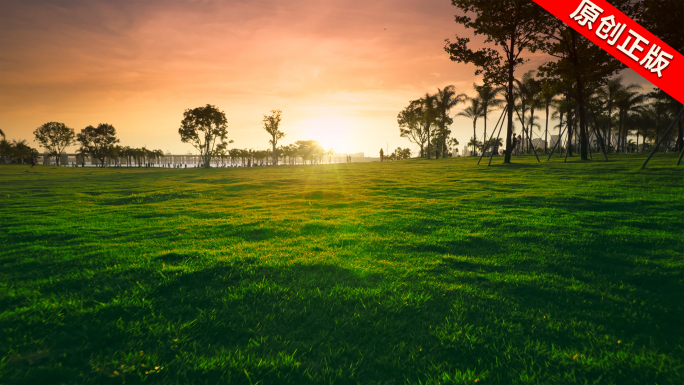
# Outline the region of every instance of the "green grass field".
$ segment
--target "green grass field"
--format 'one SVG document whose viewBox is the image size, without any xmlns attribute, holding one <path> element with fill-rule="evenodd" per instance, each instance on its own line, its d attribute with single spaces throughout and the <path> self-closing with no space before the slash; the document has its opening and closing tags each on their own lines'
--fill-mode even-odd
<svg viewBox="0 0 684 385">
<path fill-rule="evenodd" d="M 399 162 L 242 169 L 110 169 L 2 166 L 0 174 L 0 384 L 18 383 L 379 384 L 548 384 L 552 383 L 645 384 L 684 384 L 684 167 L 675 167 L 675 154 L 658 154 L 645 171 L 638 170 L 644 156 L 617 155 L 608 162 L 553 161 L 539 165 L 528 157 L 511 165 L 475 166 L 475 159 L 413 160 Z"/>
</svg>

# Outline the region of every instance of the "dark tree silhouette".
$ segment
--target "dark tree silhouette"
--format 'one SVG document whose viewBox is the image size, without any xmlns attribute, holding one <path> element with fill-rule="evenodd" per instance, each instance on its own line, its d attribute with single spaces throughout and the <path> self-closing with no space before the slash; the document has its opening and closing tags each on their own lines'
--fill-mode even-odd
<svg viewBox="0 0 684 385">
<path fill-rule="evenodd" d="M 106 158 L 111 156 L 114 144 L 118 143 L 119 141 L 116 137 L 116 130 L 111 124 L 99 124 L 97 127 L 89 126 L 83 129 L 77 136 L 77 140 L 81 145 L 83 152 L 89 154 L 90 156 L 99 160 L 102 167 L 104 167 L 104 162 Z"/>
<path fill-rule="evenodd" d="M 682 21 L 684 18 L 684 3 L 680 0 L 642 0 L 635 3 L 634 8 L 633 17 L 643 26 L 670 46 L 678 51 L 679 53 L 684 54 L 684 33 L 682 33 Z M 677 148 L 680 152 L 684 147 L 684 124 L 681 119 L 678 122 Z M 674 100 L 675 115 L 684 105 Z"/>
<path fill-rule="evenodd" d="M 563 85 L 567 89 L 572 90 L 572 94 L 578 105 L 577 115 L 579 124 L 580 144 L 580 155 L 583 160 L 588 160 L 589 141 L 585 100 L 590 94 L 589 90 L 597 89 L 607 82 L 608 78 L 626 66 L 573 29 L 552 15 L 544 11 L 544 15 L 540 18 L 545 21 L 544 38 L 538 46 L 541 50 L 557 59 L 540 66 L 539 71 L 540 75 L 553 79 Z M 611 0 L 613 5 L 628 15 L 632 13 L 629 0 Z"/>
<path fill-rule="evenodd" d="M 508 123 L 504 163 L 510 163 L 512 147 L 511 138 L 513 131 L 513 117 L 514 105 L 513 90 L 515 69 L 526 61 L 521 55 L 526 50 L 534 51 L 538 46 L 539 34 L 545 27 L 545 14 L 542 8 L 529 0 L 452 0 L 452 4 L 460 9 L 464 14 L 455 16 L 455 21 L 469 29 L 473 29 L 476 35 L 481 34 L 486 37 L 485 43 L 493 43 L 495 48 L 484 48 L 474 51 L 467 46 L 471 39 L 457 36 L 453 43 L 447 39 L 445 49 L 450 55 L 452 61 L 475 64 L 477 66 L 476 75 L 483 74 L 485 83 L 495 85 L 506 86 L 506 96 L 508 107 Z M 468 15 L 474 13 L 474 19 Z"/>
<path fill-rule="evenodd" d="M 68 127 L 63 123 L 53 122 L 49 122 L 40 126 L 33 132 L 38 143 L 47 150 L 49 155 L 55 157 L 57 166 L 60 166 L 60 155 L 64 149 L 72 144 L 75 138 L 75 133 L 73 129 Z"/>
<path fill-rule="evenodd" d="M 264 115 L 263 121 L 264 125 L 264 129 L 273 137 L 269 142 L 272 146 L 273 165 L 277 165 L 277 153 L 276 148 L 278 140 L 284 137 L 286 134 L 278 130 L 281 120 L 282 110 L 272 110 L 270 116 Z"/>
<path fill-rule="evenodd" d="M 411 142 L 420 146 L 420 157 L 425 157 L 424 149 L 425 143 L 427 140 L 427 135 L 421 123 L 422 117 L 423 116 L 421 100 L 410 101 L 410 105 L 400 112 L 397 119 L 400 129 L 400 136 L 406 138 Z"/>
<path fill-rule="evenodd" d="M 456 94 L 455 88 L 453 84 L 437 90 L 435 104 L 438 117 L 436 121 L 439 129 L 438 133 L 440 137 L 440 153 L 445 154 L 447 149 L 447 140 L 450 133 L 449 126 L 453 123 L 453 119 L 449 115 L 450 110 L 458 104 L 463 103 L 467 100 L 467 96 L 464 94 Z"/>
<path fill-rule="evenodd" d="M 481 86 L 474 84 L 474 87 L 477 93 L 480 100 L 480 104 L 482 108 L 482 114 L 484 122 L 484 132 L 483 136 L 486 141 L 487 135 L 487 116 L 493 109 L 498 108 L 504 105 L 505 101 L 501 99 L 498 99 L 499 94 L 505 89 L 498 87 L 493 87 L 489 84 L 485 84 Z"/>
<path fill-rule="evenodd" d="M 476 145 L 477 141 L 476 128 L 477 120 L 483 116 L 483 111 L 481 101 L 478 97 L 473 98 L 467 98 L 470 102 L 470 106 L 465 109 L 457 114 L 457 116 L 465 117 L 473 121 L 473 137 L 467 145 L 473 145 L 473 153 L 477 152 L 476 151 Z"/>
<path fill-rule="evenodd" d="M 430 131 L 432 124 L 436 123 L 437 118 L 439 113 L 436 107 L 437 96 L 426 93 L 424 97 L 420 100 L 422 104 L 422 117 L 421 122 L 423 125 L 426 133 L 427 139 L 427 158 L 431 160 L 431 152 L 433 149 L 431 143 L 431 133 Z"/>
<path fill-rule="evenodd" d="M 227 141 L 227 120 L 225 114 L 216 107 L 208 104 L 206 106 L 193 109 L 187 109 L 184 113 L 184 118 L 178 131 L 181 137 L 181 141 L 185 143 L 189 143 L 199 151 L 205 168 L 209 168 L 211 163 L 212 157 L 217 156 L 223 151 L 232 140 Z"/>
</svg>

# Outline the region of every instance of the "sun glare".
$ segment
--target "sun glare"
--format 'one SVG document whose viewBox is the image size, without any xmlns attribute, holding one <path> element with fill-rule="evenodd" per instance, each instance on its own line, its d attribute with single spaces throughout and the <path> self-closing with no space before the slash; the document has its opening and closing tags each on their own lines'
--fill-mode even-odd
<svg viewBox="0 0 684 385">
<path fill-rule="evenodd" d="M 337 153 L 343 153 L 355 151 L 352 138 L 352 133 L 355 127 L 354 120 L 350 118 L 341 116 L 330 116 L 326 117 L 321 117 L 299 120 L 300 130 L 300 134 L 302 138 L 318 141 L 325 150 L 333 149 Z"/>
</svg>

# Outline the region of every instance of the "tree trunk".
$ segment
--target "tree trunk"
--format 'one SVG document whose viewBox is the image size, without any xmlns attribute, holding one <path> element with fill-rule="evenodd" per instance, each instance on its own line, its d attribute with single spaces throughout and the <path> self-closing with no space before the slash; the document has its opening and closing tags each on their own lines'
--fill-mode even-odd
<svg viewBox="0 0 684 385">
<path fill-rule="evenodd" d="M 428 159 L 431 159 L 431 155 L 430 152 L 431 148 L 430 133 L 430 125 L 429 122 L 426 126 L 427 134 L 427 139 L 428 143 L 427 154 Z"/>
<path fill-rule="evenodd" d="M 586 113 L 583 96 L 580 96 L 579 108 L 580 116 L 579 120 L 580 128 L 580 155 L 582 160 L 588 160 L 588 152 L 589 140 L 587 132 L 587 128 Z"/>
<path fill-rule="evenodd" d="M 562 132 L 563 118 L 563 114 L 561 111 L 560 116 L 560 118 L 559 131 L 558 137 L 557 142 L 558 140 L 559 153 L 562 154 Z M 569 113 L 568 115 L 568 120 L 569 118 Z"/>
<path fill-rule="evenodd" d="M 582 77 L 583 72 L 577 54 L 576 42 L 577 36 L 577 32 L 573 30 L 570 31 L 572 38 L 573 51 L 572 60 L 574 65 L 576 85 L 577 87 L 577 97 L 578 109 L 575 120 L 579 122 L 580 146 L 580 156 L 582 160 L 588 160 L 588 136 L 586 127 L 587 123 L 584 96 L 584 83 Z"/>
<path fill-rule="evenodd" d="M 277 165 L 277 158 L 276 145 L 275 136 L 273 139 L 273 144 L 272 148 L 273 154 L 273 165 Z"/>
<path fill-rule="evenodd" d="M 473 155 L 475 155 L 476 147 L 476 141 L 477 143 L 476 136 L 476 120 L 474 120 L 473 127 L 474 132 L 473 139 Z"/>
<path fill-rule="evenodd" d="M 514 78 L 514 63 L 511 56 L 514 54 L 515 44 L 515 35 L 511 33 L 511 41 L 508 53 L 508 59 L 509 65 L 508 72 L 508 88 L 507 92 L 508 124 L 506 136 L 506 148 L 504 158 L 504 163 L 509 164 L 511 160 L 511 154 L 513 149 L 511 141 L 513 128 L 513 116 L 512 112 L 514 109 L 513 90 Z"/>
<path fill-rule="evenodd" d="M 534 109 L 532 106 L 531 111 L 530 125 L 528 127 L 528 144 L 527 142 L 528 148 L 528 154 L 530 146 L 532 146 L 534 151 L 534 144 L 532 143 L 533 137 L 532 132 L 534 124 Z"/>
<path fill-rule="evenodd" d="M 610 149 L 612 141 L 612 103 L 610 103 L 609 106 L 609 115 L 608 134 L 608 145 L 609 149 Z"/>
<path fill-rule="evenodd" d="M 525 140 L 525 132 L 524 128 L 525 126 L 524 119 L 525 115 L 526 107 L 525 99 L 523 97 L 521 92 L 521 109 L 522 117 L 520 117 L 522 129 L 521 130 L 522 142 L 521 149 L 524 155 L 525 151 L 526 153 L 525 149 L 527 146 L 527 144 Z"/>
<path fill-rule="evenodd" d="M 684 151 L 684 126 L 681 118 L 678 122 L 678 131 L 677 148 L 680 153 L 683 149 Z"/>
<path fill-rule="evenodd" d="M 545 155 L 547 153 L 548 141 L 548 129 L 549 109 L 549 104 L 546 104 L 546 115 L 545 134 L 545 142 L 544 151 Z"/>
<path fill-rule="evenodd" d="M 485 146 L 487 146 L 487 144 L 489 144 L 484 142 L 487 141 L 487 110 L 485 107 L 484 112 L 484 127 L 483 146 L 483 154 Z"/>
<path fill-rule="evenodd" d="M 574 125 L 576 117 L 572 117 L 568 116 L 568 131 L 566 143 L 566 157 L 568 156 L 572 156 L 572 142 Z"/>
</svg>

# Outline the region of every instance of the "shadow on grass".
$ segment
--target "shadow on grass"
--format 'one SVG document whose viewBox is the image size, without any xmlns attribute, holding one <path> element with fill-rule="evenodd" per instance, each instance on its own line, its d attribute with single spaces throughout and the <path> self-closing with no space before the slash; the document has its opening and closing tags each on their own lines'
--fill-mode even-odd
<svg viewBox="0 0 684 385">
<path fill-rule="evenodd" d="M 535 372 L 539 378 L 565 378 L 572 371 L 572 381 L 647 382 L 660 375 L 664 383 L 677 377 L 674 369 L 661 370 L 650 362 L 615 360 L 600 366 L 586 366 L 558 356 L 558 348 L 590 354 L 597 332 L 622 337 L 631 344 L 631 355 L 643 348 L 674 356 L 680 355 L 677 337 L 681 308 L 664 302 L 681 299 L 664 292 L 633 292 L 637 306 L 593 292 L 569 290 L 561 281 L 505 281 L 495 278 L 512 267 L 477 264 L 477 260 L 444 259 L 436 277 L 439 282 L 453 281 L 467 286 L 460 290 L 443 290 L 434 285 L 414 285 L 402 288 L 378 274 L 359 275 L 354 271 L 332 265 L 263 266 L 256 258 L 237 259 L 230 263 L 201 269 L 189 255 L 171 254 L 160 256 L 156 260 L 187 263 L 184 271 L 161 273 L 151 267 L 99 273 L 88 279 L 65 279 L 39 288 L 44 298 L 63 298 L 64 302 L 79 298 L 84 306 L 34 306 L 0 318 L 0 348 L 10 352 L 0 377 L 10 383 L 61 382 L 120 383 L 124 374 L 128 382 L 262 383 L 404 383 L 407 379 L 426 381 L 442 373 L 466 373 L 475 369 L 474 376 L 495 383 L 519 382 L 521 373 Z M 668 271 L 641 270 L 640 275 L 669 285 L 669 290 L 684 289 Z M 584 272 L 579 278 L 594 282 L 608 272 L 580 260 L 572 274 Z M 612 279 L 629 281 L 634 266 L 623 264 Z M 534 266 L 538 273 L 552 273 L 560 266 L 550 263 Z M 510 355 L 535 355 L 536 361 L 520 365 Z M 17 311 L 20 303 L 3 301 L 5 311 Z M 618 354 L 619 347 L 599 347 L 603 353 Z M 166 369 L 148 373 L 155 365 Z M 612 261 L 606 258 L 604 266 L 607 270 Z"/>
<path fill-rule="evenodd" d="M 189 254 L 168 253 L 155 258 L 153 260 L 158 261 L 165 263 L 173 264 L 174 263 L 188 262 L 193 260 L 200 259 L 198 255 Z"/>
</svg>

